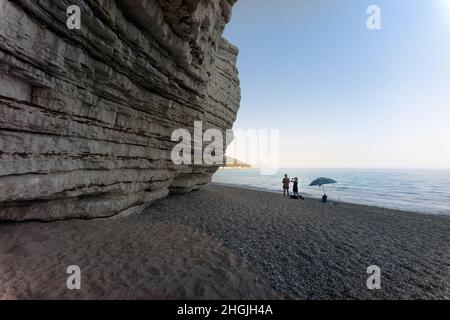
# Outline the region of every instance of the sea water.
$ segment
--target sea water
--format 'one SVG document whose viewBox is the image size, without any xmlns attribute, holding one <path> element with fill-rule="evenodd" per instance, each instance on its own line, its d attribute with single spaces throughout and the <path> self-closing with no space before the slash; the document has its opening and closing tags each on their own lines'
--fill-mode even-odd
<svg viewBox="0 0 450 320">
<path fill-rule="evenodd" d="M 306 197 L 318 198 L 322 197 L 322 189 L 318 187 L 309 187 L 310 183 L 317 178 L 323 177 L 335 179 L 338 184 L 325 186 L 325 190 L 330 200 L 360 204 L 425 213 L 450 215 L 450 170 L 381 170 L 325 169 L 280 169 L 278 174 L 269 176 L 261 175 L 260 169 L 221 169 L 213 176 L 213 182 L 223 184 L 267 191 L 282 192 L 282 180 L 285 173 L 291 178 L 299 177 L 299 192 Z"/>
</svg>

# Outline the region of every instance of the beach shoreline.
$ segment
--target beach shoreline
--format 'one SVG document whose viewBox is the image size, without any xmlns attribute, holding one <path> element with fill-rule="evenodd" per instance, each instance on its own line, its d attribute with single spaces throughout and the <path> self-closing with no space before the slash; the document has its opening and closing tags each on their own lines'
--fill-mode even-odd
<svg viewBox="0 0 450 320">
<path fill-rule="evenodd" d="M 303 203 L 275 193 L 220 186 L 212 184 L 190 194 L 175 195 L 159 200 L 139 215 L 115 219 L 74 220 L 46 222 L 0 223 L 0 299 L 305 299 L 450 299 L 450 234 L 450 217 L 407 212 L 345 203 L 324 205 L 317 199 L 308 199 Z M 70 265 L 79 265 L 83 278 L 81 290 L 68 290 L 66 268 Z M 381 268 L 381 290 L 367 289 L 367 268 L 373 264 Z"/>
<path fill-rule="evenodd" d="M 389 210 L 396 211 L 401 214 L 408 214 L 431 215 L 449 217 L 449 215 L 445 213 L 433 212 L 429 213 L 411 210 L 391 208 L 380 205 L 372 205 L 360 203 L 344 201 L 340 200 L 336 200 L 328 198 L 328 202 L 331 204 L 343 204 L 364 206 L 374 208 L 385 210 Z M 280 190 L 261 188 L 249 185 L 233 184 L 227 183 L 213 182 L 209 185 L 228 188 L 242 189 L 261 192 L 266 193 L 277 194 L 282 195 L 283 193 L 281 189 Z M 307 195 L 306 197 L 300 190 L 299 194 L 303 196 L 307 200 L 311 200 L 315 201 L 320 200 L 320 197 L 314 197 Z M 292 191 L 289 192 L 292 194 Z"/>
<path fill-rule="evenodd" d="M 279 192 L 281 185 L 282 174 L 286 174 L 290 177 L 299 177 L 299 191 L 303 196 L 320 199 L 323 194 L 322 189 L 317 186 L 310 186 L 310 182 L 320 177 L 328 177 L 338 182 L 325 186 L 325 190 L 330 200 L 406 211 L 430 214 L 442 214 L 450 216 L 450 170 L 391 169 L 376 170 L 372 169 L 279 169 L 278 174 L 270 175 L 262 175 L 260 170 L 256 169 L 240 170 L 219 170 L 213 177 L 212 182 L 264 191 Z"/>
</svg>

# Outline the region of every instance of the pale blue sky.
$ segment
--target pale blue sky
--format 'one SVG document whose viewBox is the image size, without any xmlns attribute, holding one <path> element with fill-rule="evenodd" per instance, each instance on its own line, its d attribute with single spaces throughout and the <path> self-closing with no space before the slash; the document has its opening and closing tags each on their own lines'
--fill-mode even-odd
<svg viewBox="0 0 450 320">
<path fill-rule="evenodd" d="M 423 168 L 450 168 L 450 0 L 254 0 L 239 0 L 234 9 L 232 21 L 227 27 L 225 37 L 240 48 L 239 67 L 242 91 L 242 102 L 236 127 L 262 129 L 281 128 L 280 165 L 284 167 Z M 366 8 L 372 4 L 379 5 L 382 15 L 382 31 L 371 31 L 366 28 Z"/>
</svg>

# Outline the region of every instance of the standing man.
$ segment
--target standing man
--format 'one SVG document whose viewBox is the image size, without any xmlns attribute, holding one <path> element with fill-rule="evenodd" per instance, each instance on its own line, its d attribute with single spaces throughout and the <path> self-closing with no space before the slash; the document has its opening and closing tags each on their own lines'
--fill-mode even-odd
<svg viewBox="0 0 450 320">
<path fill-rule="evenodd" d="M 289 197 L 289 191 L 290 179 L 289 179 L 287 174 L 285 174 L 284 177 L 283 181 L 282 179 L 283 189 L 283 195 L 286 196 L 286 193 Z"/>
</svg>

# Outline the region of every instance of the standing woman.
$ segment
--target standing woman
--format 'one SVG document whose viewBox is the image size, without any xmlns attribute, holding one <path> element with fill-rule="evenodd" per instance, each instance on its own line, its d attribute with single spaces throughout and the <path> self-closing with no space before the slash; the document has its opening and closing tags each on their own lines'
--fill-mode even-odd
<svg viewBox="0 0 450 320">
<path fill-rule="evenodd" d="M 293 182 L 293 192 L 294 196 L 298 198 L 299 194 L 298 193 L 298 177 L 296 177 L 292 179 L 291 182 Z"/>
<path fill-rule="evenodd" d="M 283 195 L 286 196 L 286 193 L 289 197 L 289 189 L 290 179 L 289 179 L 287 174 L 285 174 L 284 177 L 283 181 L 282 179 L 283 189 Z"/>
</svg>

